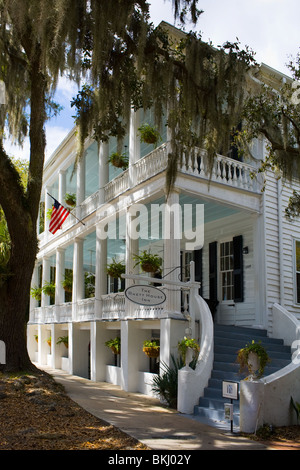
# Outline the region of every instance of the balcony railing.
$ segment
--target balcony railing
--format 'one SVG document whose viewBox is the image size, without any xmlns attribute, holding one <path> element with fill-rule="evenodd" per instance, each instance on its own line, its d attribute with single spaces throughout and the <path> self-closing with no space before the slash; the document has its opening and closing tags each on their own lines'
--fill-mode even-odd
<svg viewBox="0 0 300 470">
<path fill-rule="evenodd" d="M 238 188 L 257 193 L 261 192 L 261 184 L 257 177 L 255 168 L 249 164 L 232 159 L 221 155 L 217 155 L 213 163 L 212 168 L 210 168 L 207 156 L 204 151 L 196 148 L 193 152 L 188 155 L 184 155 L 178 169 L 181 173 L 223 184 L 233 188 Z M 134 185 L 138 185 L 166 170 L 168 158 L 168 144 L 164 144 L 136 162 L 132 168 Z M 120 175 L 110 182 L 105 187 L 105 201 L 107 202 L 118 196 L 129 189 L 129 170 L 127 169 Z"/>
</svg>

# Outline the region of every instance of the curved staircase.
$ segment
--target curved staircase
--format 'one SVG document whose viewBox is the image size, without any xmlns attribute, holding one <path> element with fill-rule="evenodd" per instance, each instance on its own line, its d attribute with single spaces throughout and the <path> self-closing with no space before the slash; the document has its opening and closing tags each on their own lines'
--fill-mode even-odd
<svg viewBox="0 0 300 470">
<path fill-rule="evenodd" d="M 199 399 L 199 404 L 195 406 L 194 413 L 195 417 L 200 420 L 209 424 L 221 427 L 225 426 L 229 427 L 229 421 L 225 421 L 224 416 L 224 404 L 230 402 L 230 399 L 222 397 L 222 381 L 231 381 L 238 382 L 246 376 L 239 373 L 239 365 L 236 361 L 237 355 L 237 351 L 253 340 L 257 342 L 260 341 L 267 351 L 271 361 L 265 369 L 264 376 L 269 375 L 275 372 L 289 364 L 291 360 L 291 351 L 290 347 L 283 344 L 283 340 L 268 337 L 266 330 L 214 324 L 214 361 L 213 370 L 208 385 L 204 391 L 204 396 Z M 233 400 L 233 424 L 237 429 L 239 426 L 239 400 Z"/>
</svg>

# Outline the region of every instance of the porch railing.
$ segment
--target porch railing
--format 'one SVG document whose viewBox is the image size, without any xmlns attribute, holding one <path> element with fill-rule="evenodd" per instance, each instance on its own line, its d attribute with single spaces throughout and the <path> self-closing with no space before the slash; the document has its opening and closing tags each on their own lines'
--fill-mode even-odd
<svg viewBox="0 0 300 470">
<path fill-rule="evenodd" d="M 211 169 L 210 167 L 206 151 L 195 148 L 193 152 L 183 156 L 181 161 L 177 169 L 184 174 L 211 181 L 224 184 L 229 187 L 242 189 L 257 193 L 261 192 L 261 183 L 257 176 L 257 172 L 254 166 L 244 162 L 238 161 L 222 155 L 217 155 L 213 162 Z M 144 157 L 138 160 L 133 166 L 134 183 L 137 185 L 144 182 L 167 169 L 168 155 L 168 144 L 165 143 Z M 127 169 L 120 175 L 110 182 L 105 187 L 105 200 L 106 202 L 121 194 L 126 191 L 129 187 L 130 182 L 129 177 L 129 170 Z"/>
</svg>

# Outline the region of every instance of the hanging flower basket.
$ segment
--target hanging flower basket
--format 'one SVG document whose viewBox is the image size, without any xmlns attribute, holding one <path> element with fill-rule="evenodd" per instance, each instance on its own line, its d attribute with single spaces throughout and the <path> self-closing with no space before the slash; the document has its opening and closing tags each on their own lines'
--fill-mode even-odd
<svg viewBox="0 0 300 470">
<path fill-rule="evenodd" d="M 156 254 L 152 254 L 148 252 L 146 250 L 141 253 L 141 255 L 134 255 L 134 259 L 136 262 L 135 266 L 140 265 L 141 269 L 145 272 L 152 273 L 156 273 L 161 272 L 161 267 L 162 261 L 160 257 Z"/>
<path fill-rule="evenodd" d="M 109 163 L 110 163 L 117 168 L 119 168 L 126 169 L 128 166 L 128 157 L 124 154 L 125 153 L 121 154 L 117 152 L 115 152 L 111 154 L 109 158 Z"/>
<path fill-rule="evenodd" d="M 159 342 L 158 340 L 150 341 L 146 340 L 143 344 L 143 352 L 150 358 L 155 358 L 159 357 L 160 351 L 160 347 Z"/>
<path fill-rule="evenodd" d="M 140 133 L 140 135 L 141 141 L 148 144 L 157 145 L 158 141 L 162 140 L 160 134 L 157 129 L 147 123 L 143 123 L 138 129 Z"/>
<path fill-rule="evenodd" d="M 122 261 L 118 262 L 114 259 L 113 259 L 111 263 L 108 265 L 107 266 L 107 274 L 112 277 L 115 278 L 121 278 L 121 275 L 125 273 L 125 266 L 123 262 Z"/>
<path fill-rule="evenodd" d="M 75 207 L 76 205 L 76 195 L 72 193 L 73 194 L 69 193 L 66 193 L 65 196 L 65 200 L 66 204 L 72 207 Z"/>
</svg>

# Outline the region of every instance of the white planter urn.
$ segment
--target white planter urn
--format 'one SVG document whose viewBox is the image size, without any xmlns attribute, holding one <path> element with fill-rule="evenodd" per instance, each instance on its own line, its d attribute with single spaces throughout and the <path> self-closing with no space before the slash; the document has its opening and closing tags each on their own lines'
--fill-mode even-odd
<svg viewBox="0 0 300 470">
<path fill-rule="evenodd" d="M 258 373 L 260 366 L 260 359 L 258 355 L 254 352 L 250 352 L 248 356 L 248 369 L 250 374 L 249 379 L 249 380 L 253 380 L 258 377 Z"/>
</svg>

